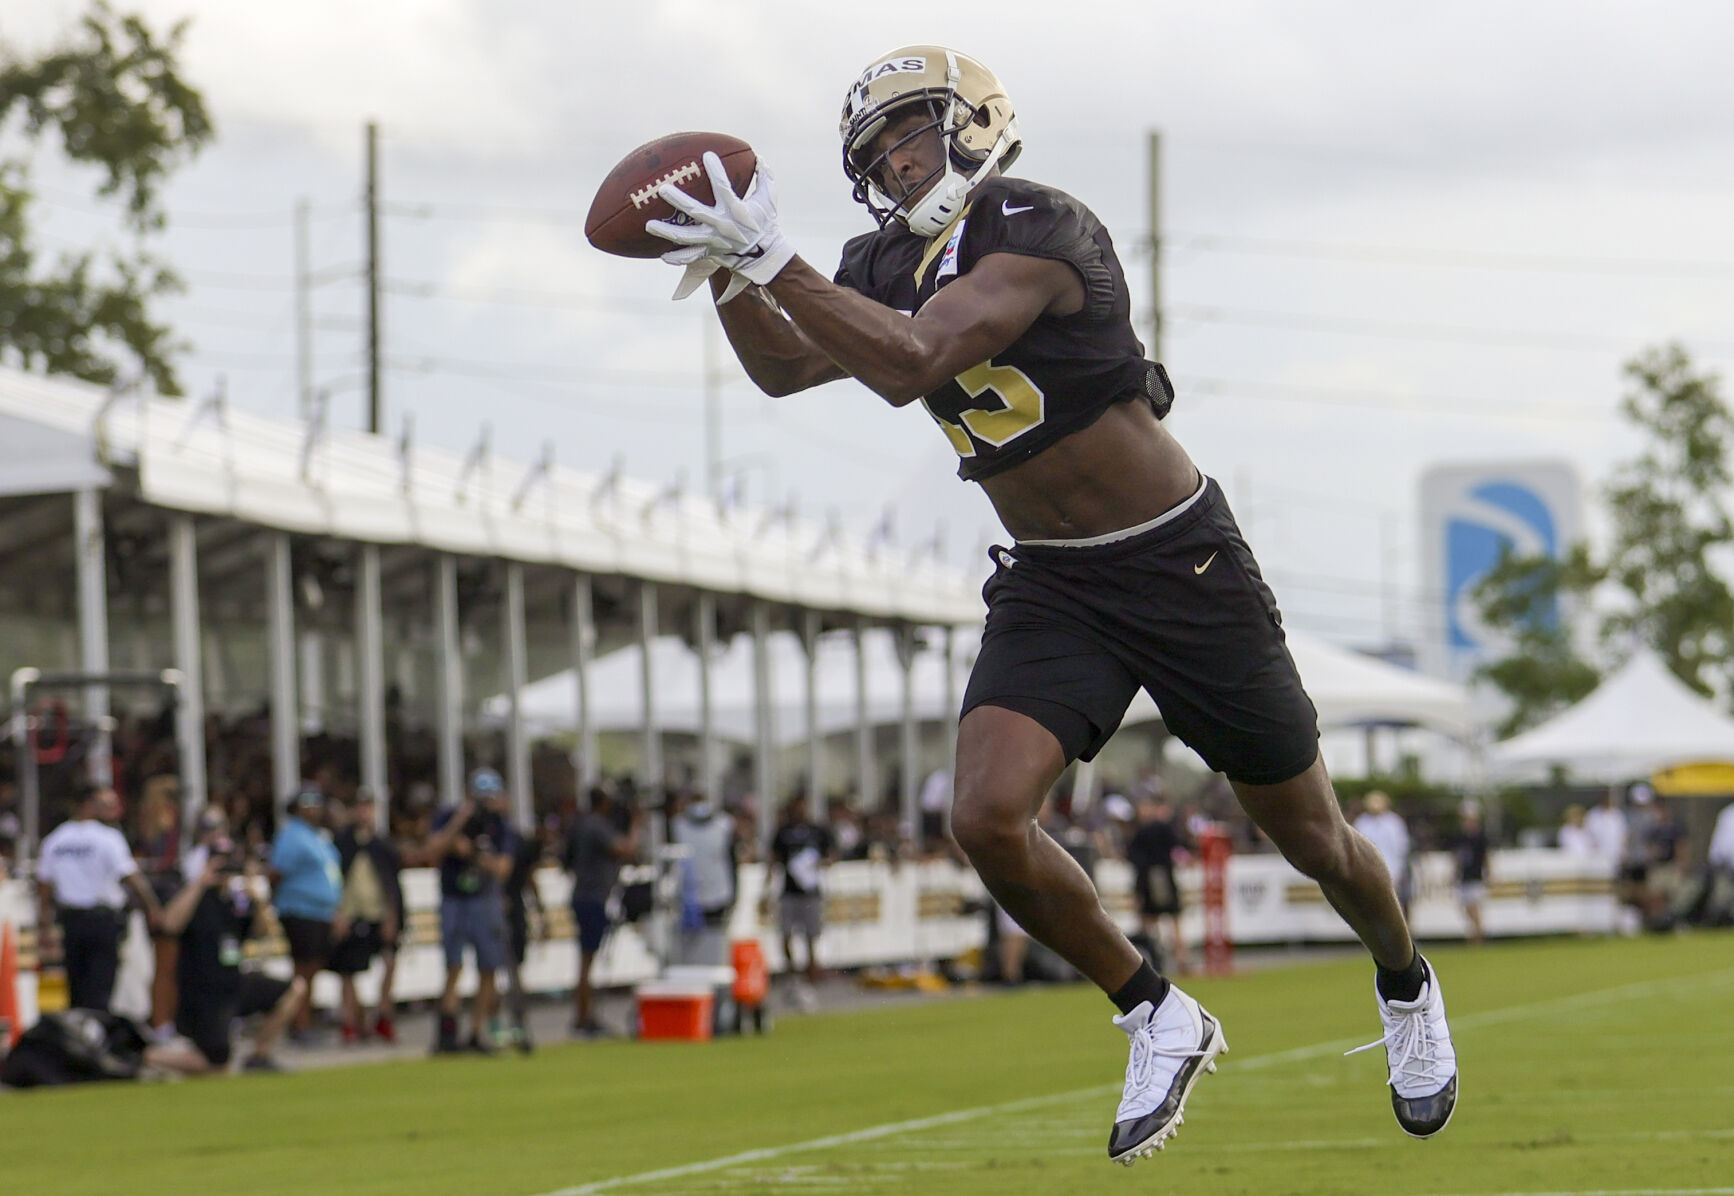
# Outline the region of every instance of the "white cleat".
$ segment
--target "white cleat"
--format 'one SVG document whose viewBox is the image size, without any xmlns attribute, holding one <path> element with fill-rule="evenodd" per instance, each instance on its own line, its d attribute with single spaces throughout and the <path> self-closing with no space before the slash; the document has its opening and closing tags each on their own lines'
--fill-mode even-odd
<svg viewBox="0 0 1734 1196">
<path fill-rule="evenodd" d="M 1393 1108 L 1401 1128 L 1412 1137 L 1428 1138 L 1443 1130 L 1453 1115 L 1458 1091 L 1458 1068 L 1442 993 L 1430 964 L 1426 964 L 1427 978 L 1419 998 L 1411 1002 L 1377 1000 L 1385 1032 L 1379 1040 L 1345 1053 L 1352 1054 L 1382 1046 L 1386 1048 Z"/>
<path fill-rule="evenodd" d="M 1216 1072 L 1215 1058 L 1228 1050 L 1218 1022 L 1186 994 L 1172 985 L 1166 998 L 1154 1010 L 1148 1001 L 1113 1020 L 1129 1036 L 1131 1053 L 1122 1098 L 1110 1138 L 1109 1153 L 1111 1160 L 1129 1166 L 1162 1150 L 1183 1122 L 1184 1103 L 1202 1075 Z"/>
</svg>

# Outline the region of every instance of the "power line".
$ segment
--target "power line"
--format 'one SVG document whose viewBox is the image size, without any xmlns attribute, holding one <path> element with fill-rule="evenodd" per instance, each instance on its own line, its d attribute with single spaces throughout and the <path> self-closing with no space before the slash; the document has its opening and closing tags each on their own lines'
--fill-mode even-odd
<svg viewBox="0 0 1734 1196">
<path fill-rule="evenodd" d="M 1185 376 L 1179 383 L 1180 391 L 1221 396 L 1372 407 L 1382 410 L 1445 414 L 1477 418 L 1518 418 L 1580 421 L 1589 418 L 1606 419 L 1616 414 L 1612 411 L 1584 405 L 1530 402 L 1521 400 L 1503 401 L 1496 407 L 1489 407 L 1485 401 L 1443 396 L 1413 396 L 1384 391 L 1323 387 L 1299 384 Z"/>
<path fill-rule="evenodd" d="M 1605 334 L 1507 330 L 1413 323 L 1351 317 L 1340 317 L 1174 303 L 1165 309 L 1164 316 L 1201 323 L 1230 324 L 1374 336 L 1395 339 L 1517 347 L 1628 352 L 1642 345 L 1647 338 Z M 1734 352 L 1734 342 L 1691 342 L 1706 352 L 1725 353 Z"/>
<path fill-rule="evenodd" d="M 553 292 L 519 288 L 496 289 L 472 288 L 421 280 L 385 279 L 383 287 L 387 293 L 413 298 L 593 311 L 606 314 L 637 314 L 703 316 L 708 314 L 708 307 L 696 304 L 686 308 L 666 301 L 654 302 L 571 292 Z"/>
<path fill-rule="evenodd" d="M 182 210 L 169 206 L 163 211 L 171 228 L 186 228 L 204 231 L 242 231 L 290 226 L 295 218 L 293 212 L 251 211 L 219 212 Z M 67 191 L 30 181 L 24 189 L 47 206 L 112 217 L 121 210 L 120 204 L 104 205 Z M 355 214 L 350 206 L 313 208 L 314 219 L 331 220 Z"/>
<path fill-rule="evenodd" d="M 1683 259 L 1611 258 L 1479 251 L 1284 240 L 1219 234 L 1175 233 L 1162 237 L 1164 248 L 1203 251 L 1455 268 L 1678 278 L 1734 278 L 1734 263 Z M 1148 253 L 1149 235 L 1140 240 Z"/>
<path fill-rule="evenodd" d="M 686 373 L 650 371 L 598 369 L 594 367 L 477 361 L 434 355 L 416 357 L 393 355 L 386 359 L 390 369 L 422 374 L 447 373 L 465 377 L 526 381 L 578 389 L 589 382 L 607 385 L 654 386 L 699 390 L 701 381 L 697 371 Z"/>
<path fill-rule="evenodd" d="M 380 203 L 381 215 L 410 219 L 469 221 L 475 220 L 548 225 L 581 225 L 585 215 L 575 210 L 415 201 L 393 201 Z"/>
</svg>

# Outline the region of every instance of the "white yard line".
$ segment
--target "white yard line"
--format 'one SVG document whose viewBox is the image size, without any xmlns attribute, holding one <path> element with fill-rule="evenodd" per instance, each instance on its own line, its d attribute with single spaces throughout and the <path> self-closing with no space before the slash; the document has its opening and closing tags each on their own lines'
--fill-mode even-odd
<svg viewBox="0 0 1734 1196">
<path fill-rule="evenodd" d="M 539 1194 L 543 1196 L 587 1196 L 624 1187 L 712 1172 L 793 1154 L 891 1137 L 988 1117 L 1103 1096 L 1119 1090 L 1119 1084 L 1106 1084 L 1038 1097 L 981 1106 L 782 1145 L 757 1149 L 683 1165 L 610 1178 Z M 1695 989 L 1734 983 L 1734 968 L 1695 976 L 1646 981 L 1452 1018 L 1454 1031 L 1526 1019 L 1600 1005 L 1680 992 L 1683 984 Z M 1322 1057 L 1363 1044 L 1364 1036 L 1309 1045 L 1241 1060 L 1231 1056 L 1222 1062 L 1235 1074 Z M 1734 1196 L 1734 1188 L 1696 1188 L 1692 1189 L 1641 1189 L 1573 1192 L 1493 1193 L 1480 1196 Z"/>
<path fill-rule="evenodd" d="M 1461 1196 L 1734 1196 L 1734 1187 L 1713 1187 L 1709 1188 L 1648 1188 L 1626 1189 L 1570 1190 L 1540 1192 L 1528 1191 L 1465 1194 Z"/>
</svg>

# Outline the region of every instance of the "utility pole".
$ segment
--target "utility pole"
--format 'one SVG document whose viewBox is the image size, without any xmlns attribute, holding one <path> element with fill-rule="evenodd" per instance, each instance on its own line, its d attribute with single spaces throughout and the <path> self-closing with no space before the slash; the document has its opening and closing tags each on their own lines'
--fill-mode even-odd
<svg viewBox="0 0 1734 1196">
<path fill-rule="evenodd" d="M 366 321 L 367 331 L 368 431 L 376 435 L 381 433 L 383 427 L 380 358 L 380 282 L 378 252 L 377 122 L 369 121 L 365 127 L 365 184 L 366 238 L 365 252 L 367 293 Z"/>
<path fill-rule="evenodd" d="M 720 329 L 718 321 L 710 318 L 708 312 L 704 321 L 703 360 L 703 385 L 705 412 L 706 480 L 711 501 L 720 501 L 722 495 L 721 456 L 722 421 L 720 392 L 722 379 L 720 374 L 718 336 Z"/>
<path fill-rule="evenodd" d="M 300 416 L 304 422 L 311 418 L 313 411 L 313 349 L 312 344 L 309 203 L 303 198 L 296 201 L 294 212 L 294 240 L 296 308 L 296 366 Z"/>
<path fill-rule="evenodd" d="M 1148 209 L 1151 246 L 1150 270 L 1152 317 L 1150 356 L 1152 360 L 1162 361 L 1162 313 L 1161 262 L 1162 245 L 1160 211 L 1160 132 L 1153 129 L 1148 132 Z"/>
</svg>

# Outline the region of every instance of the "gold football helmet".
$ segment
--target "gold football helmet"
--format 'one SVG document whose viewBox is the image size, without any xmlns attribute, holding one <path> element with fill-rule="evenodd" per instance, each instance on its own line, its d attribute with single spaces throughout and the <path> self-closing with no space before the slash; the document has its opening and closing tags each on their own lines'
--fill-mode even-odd
<svg viewBox="0 0 1734 1196">
<path fill-rule="evenodd" d="M 872 63 L 848 91 L 840 123 L 845 172 L 853 185 L 853 198 L 867 206 L 881 225 L 895 217 L 921 237 L 933 238 L 951 223 L 973 187 L 996 167 L 1008 168 L 1022 150 L 1013 107 L 998 78 L 977 60 L 943 47 L 916 45 L 895 50 Z M 876 156 L 870 147 L 892 118 L 916 104 L 924 105 L 932 119 L 900 140 L 897 145 L 937 128 L 947 148 L 945 165 L 926 181 L 933 183 L 909 209 L 883 189 L 879 174 L 891 147 Z"/>
</svg>

